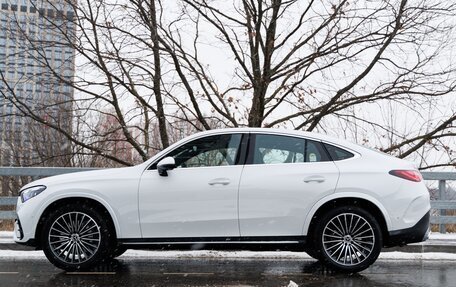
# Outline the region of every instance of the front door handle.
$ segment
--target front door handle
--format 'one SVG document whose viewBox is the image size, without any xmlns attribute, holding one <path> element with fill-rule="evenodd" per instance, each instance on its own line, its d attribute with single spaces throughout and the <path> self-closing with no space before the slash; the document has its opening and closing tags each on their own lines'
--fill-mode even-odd
<svg viewBox="0 0 456 287">
<path fill-rule="evenodd" d="M 306 177 L 303 181 L 306 183 L 316 182 L 317 183 L 321 183 L 325 181 L 325 178 L 321 176 L 308 176 L 310 177 Z"/>
<path fill-rule="evenodd" d="M 211 180 L 208 184 L 212 186 L 215 185 L 228 185 L 230 182 L 231 181 L 227 178 L 218 178 Z"/>
</svg>

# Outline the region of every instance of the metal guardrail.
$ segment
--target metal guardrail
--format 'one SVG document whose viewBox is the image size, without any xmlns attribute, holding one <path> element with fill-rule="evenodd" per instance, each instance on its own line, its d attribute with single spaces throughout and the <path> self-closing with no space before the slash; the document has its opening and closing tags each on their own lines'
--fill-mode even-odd
<svg viewBox="0 0 456 287">
<path fill-rule="evenodd" d="M 446 181 L 456 180 L 456 172 L 422 172 L 423 178 L 426 180 L 436 180 L 439 182 L 438 195 L 438 200 L 431 201 L 431 208 L 439 210 L 439 216 L 431 216 L 431 224 L 439 224 L 439 230 L 442 234 L 446 232 L 445 224 L 456 224 L 456 216 L 446 216 L 446 209 L 456 209 L 456 200 L 446 200 Z M 73 168 L 51 167 L 0 167 L 0 176 L 31 176 L 32 178 L 36 178 L 62 174 L 83 171 L 95 170 L 95 168 Z M 17 197 L 0 197 L 0 206 L 8 206 L 15 205 L 17 201 Z M 0 219 L 15 219 L 15 211 L 0 211 Z"/>
<path fill-rule="evenodd" d="M 8 206 L 15 205 L 17 201 L 17 197 L 0 197 L 0 206 Z M 15 217 L 15 212 L 13 211 L 0 211 L 0 220 L 3 219 L 14 219 Z"/>
<path fill-rule="evenodd" d="M 446 233 L 446 228 L 445 224 L 456 224 L 456 216 L 446 216 L 446 209 L 452 209 L 456 210 L 456 200 L 447 200 L 446 195 L 447 186 L 446 181 L 452 180 L 456 180 L 456 172 L 422 172 L 424 180 L 438 180 L 438 200 L 431 201 L 431 207 L 438 210 L 439 212 L 438 216 L 435 215 L 431 216 L 431 224 L 439 224 L 439 233 Z"/>
</svg>

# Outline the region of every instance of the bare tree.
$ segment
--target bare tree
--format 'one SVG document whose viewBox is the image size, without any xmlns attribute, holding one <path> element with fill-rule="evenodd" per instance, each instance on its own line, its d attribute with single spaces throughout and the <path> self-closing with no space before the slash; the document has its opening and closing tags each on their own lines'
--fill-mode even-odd
<svg viewBox="0 0 456 287">
<path fill-rule="evenodd" d="M 199 82 L 204 98 L 211 104 L 218 117 L 225 117 L 227 124 L 270 127 L 283 126 L 310 131 L 318 130 L 341 136 L 342 130 L 331 130 L 339 122 L 345 122 L 340 127 L 370 130 L 371 143 L 386 152 L 392 153 L 402 158 L 408 157 L 427 145 L 443 147 L 450 152 L 454 147 L 453 132 L 456 110 L 454 105 L 455 73 L 454 66 L 448 61 L 449 51 L 454 44 L 454 23 L 450 20 L 454 15 L 456 5 L 450 1 L 342 1 L 258 1 L 242 0 L 227 4 L 221 1 L 190 1 L 183 0 L 187 23 L 193 23 L 195 32 L 211 27 L 215 32 L 204 40 L 196 33 L 193 46 L 187 48 L 183 40 L 188 41 L 178 25 L 166 26 L 166 33 L 175 45 L 173 50 L 183 59 L 191 75 Z M 222 48 L 233 63 L 233 80 L 223 88 L 216 84 L 221 80 L 213 77 L 197 52 L 207 43 Z M 385 124 L 382 114 L 392 102 L 399 107 L 397 117 L 402 121 L 393 126 Z M 233 121 L 234 108 L 227 112 L 228 116 L 217 107 L 236 102 L 235 108 L 243 104 L 246 121 Z M 449 102 L 450 106 L 441 116 L 438 111 L 426 117 L 427 104 L 439 105 Z M 412 118 L 403 119 L 403 113 L 413 114 Z M 455 165 L 450 156 L 444 164 Z M 385 135 L 393 136 L 389 142 L 384 140 Z M 355 133 L 344 136 L 355 137 L 359 135 Z M 423 168 L 427 165 L 422 160 Z M 432 125 L 427 124 L 432 119 Z"/>
<path fill-rule="evenodd" d="M 130 165 L 148 158 L 157 151 L 191 132 L 219 127 L 282 127 L 324 132 L 373 146 L 400 157 L 420 159 L 422 168 L 440 165 L 454 165 L 454 121 L 456 117 L 454 102 L 455 74 L 450 52 L 455 42 L 453 38 L 455 6 L 451 1 L 439 0 L 338 1 L 258 0 L 211 1 L 203 0 L 160 1 L 155 0 L 107 1 L 68 1 L 62 7 L 51 1 L 46 4 L 63 13 L 39 15 L 43 22 L 61 35 L 49 41 L 29 32 L 30 22 L 24 28 L 15 16 L 7 21 L 22 41 L 24 49 L 50 76 L 75 90 L 71 105 L 74 117 L 73 130 L 64 129 L 55 114 L 49 113 L 47 119 L 19 95 L 0 69 L 5 84 L 2 89 L 3 98 L 16 106 L 18 113 L 54 130 L 71 142 L 76 162 L 80 164 L 101 165 Z M 76 52 L 75 77 L 68 77 L 47 59 L 46 47 L 57 45 L 71 48 Z M 124 142 L 132 152 L 132 158 L 126 158 L 112 151 L 114 142 Z M 445 158 L 431 159 L 437 148 L 447 154 Z M 108 115 L 112 124 L 103 128 L 102 122 Z M 40 110 L 48 110 L 51 105 L 47 104 Z M 100 163 L 99 157 L 107 160 Z"/>
</svg>

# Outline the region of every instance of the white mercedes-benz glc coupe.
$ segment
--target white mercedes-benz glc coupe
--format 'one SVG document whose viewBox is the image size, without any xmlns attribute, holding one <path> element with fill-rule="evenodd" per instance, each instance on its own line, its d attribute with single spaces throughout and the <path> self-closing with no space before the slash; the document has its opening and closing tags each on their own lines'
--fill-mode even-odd
<svg viewBox="0 0 456 287">
<path fill-rule="evenodd" d="M 104 260 L 121 255 L 128 248 L 160 248 L 279 250 L 301 250 L 336 270 L 351 272 L 361 271 L 375 262 L 382 248 L 426 240 L 429 229 L 430 207 L 429 194 L 420 174 L 410 163 L 346 141 L 318 134 L 294 131 L 252 128 L 203 131 L 179 141 L 142 164 L 131 167 L 75 173 L 40 179 L 23 187 L 17 203 L 17 218 L 15 226 L 15 242 L 40 248 L 54 265 L 65 270 L 78 270 L 90 268 Z"/>
</svg>

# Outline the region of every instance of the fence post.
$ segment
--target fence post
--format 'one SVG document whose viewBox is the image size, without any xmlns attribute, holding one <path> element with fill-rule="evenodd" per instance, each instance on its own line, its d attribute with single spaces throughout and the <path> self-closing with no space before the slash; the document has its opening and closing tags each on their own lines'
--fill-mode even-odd
<svg viewBox="0 0 456 287">
<path fill-rule="evenodd" d="M 439 180 L 439 200 L 446 200 L 446 181 L 444 180 Z M 446 225 L 441 223 L 439 225 L 439 232 L 442 233 L 446 233 Z M 445 216 L 446 214 L 446 210 L 444 209 L 440 209 L 440 216 Z"/>
</svg>

